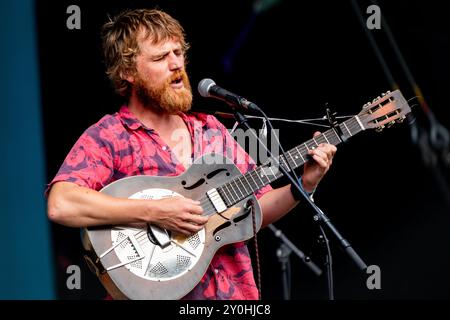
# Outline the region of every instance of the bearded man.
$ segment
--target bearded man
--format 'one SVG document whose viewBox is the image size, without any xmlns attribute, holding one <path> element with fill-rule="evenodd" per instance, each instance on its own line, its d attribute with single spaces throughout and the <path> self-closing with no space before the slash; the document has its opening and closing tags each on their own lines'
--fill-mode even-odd
<svg viewBox="0 0 450 320">
<path fill-rule="evenodd" d="M 219 152 L 231 160 L 243 174 L 255 168 L 255 163 L 230 135 L 227 129 L 213 116 L 200 113 L 189 112 L 192 102 L 192 93 L 185 67 L 185 56 L 188 48 L 183 29 L 177 20 L 160 10 L 139 9 L 121 13 L 103 26 L 103 44 L 107 73 L 118 93 L 127 98 L 127 104 L 122 106 L 118 112 L 104 117 L 85 131 L 74 145 L 55 177 L 48 186 L 48 216 L 53 222 L 72 227 L 88 227 L 106 225 L 124 225 L 136 223 L 154 224 L 175 234 L 190 235 L 200 231 L 209 219 L 199 201 L 183 197 L 175 197 L 149 200 L 116 198 L 100 192 L 102 188 L 119 179 L 137 175 L 162 176 L 176 176 L 185 172 L 196 158 L 211 152 Z M 249 251 L 244 241 L 223 246 L 216 253 L 200 282 L 183 298 L 190 299 L 258 299 L 258 289 L 255 283 Z M 290 185 L 276 189 L 266 186 L 255 193 L 262 211 L 262 223 L 263 227 L 279 219 L 298 204 L 300 198 L 292 193 Z M 305 166 L 301 182 L 305 192 L 312 192 L 330 167 L 336 148 L 329 144 L 321 144 L 315 149 L 310 151 L 311 160 Z"/>
</svg>

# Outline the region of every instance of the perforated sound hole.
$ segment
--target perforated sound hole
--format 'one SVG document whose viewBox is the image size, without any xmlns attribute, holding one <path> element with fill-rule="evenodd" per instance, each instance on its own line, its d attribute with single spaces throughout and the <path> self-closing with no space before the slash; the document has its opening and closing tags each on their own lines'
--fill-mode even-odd
<svg viewBox="0 0 450 320">
<path fill-rule="evenodd" d="M 142 260 L 138 260 L 133 262 L 130 264 L 130 266 L 135 268 L 142 269 Z"/>
<path fill-rule="evenodd" d="M 118 232 L 116 242 L 120 242 L 122 240 L 127 237 L 127 235 L 121 232 Z"/>
<path fill-rule="evenodd" d="M 159 275 L 162 275 L 167 273 L 168 272 L 167 268 L 161 263 L 159 262 L 150 270 L 150 274 L 151 273 Z"/>
<path fill-rule="evenodd" d="M 120 248 L 123 249 L 127 247 L 129 245 L 130 241 L 128 239 L 126 240 L 125 240 L 120 244 Z"/>
<path fill-rule="evenodd" d="M 126 238 L 127 238 L 127 235 L 121 232 L 118 232 L 116 239 L 116 243 L 119 243 Z M 123 249 L 126 247 L 129 242 L 129 240 L 127 240 L 123 241 L 120 245 L 120 248 Z"/>
<path fill-rule="evenodd" d="M 190 245 L 193 249 L 195 249 L 199 246 L 201 241 L 200 240 L 198 233 L 194 234 L 187 239 Z"/>
<path fill-rule="evenodd" d="M 177 255 L 177 269 L 178 271 L 182 271 L 188 267 L 190 263 L 191 258 L 187 256 L 179 255 Z"/>
</svg>

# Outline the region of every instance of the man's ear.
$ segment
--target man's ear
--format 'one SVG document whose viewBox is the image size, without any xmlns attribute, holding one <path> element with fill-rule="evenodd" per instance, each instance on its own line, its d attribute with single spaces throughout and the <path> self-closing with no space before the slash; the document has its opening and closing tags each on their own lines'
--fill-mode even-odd
<svg viewBox="0 0 450 320">
<path fill-rule="evenodd" d="M 120 75 L 122 79 L 126 80 L 130 83 L 134 84 L 135 80 L 134 74 L 133 76 L 130 72 L 121 72 Z"/>
</svg>

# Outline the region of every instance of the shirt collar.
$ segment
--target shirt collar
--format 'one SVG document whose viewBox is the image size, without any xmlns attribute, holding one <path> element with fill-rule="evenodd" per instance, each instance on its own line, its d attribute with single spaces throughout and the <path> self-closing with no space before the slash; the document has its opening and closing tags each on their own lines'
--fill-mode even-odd
<svg viewBox="0 0 450 320">
<path fill-rule="evenodd" d="M 203 113 L 193 112 L 192 111 L 185 114 L 186 113 L 181 113 L 179 114 L 182 119 L 187 123 L 191 123 L 192 124 L 196 121 L 200 121 L 201 127 L 203 127 L 206 125 L 207 121 L 207 117 L 208 115 Z"/>
<path fill-rule="evenodd" d="M 147 127 L 138 119 L 136 117 L 129 109 L 127 105 L 123 105 L 120 109 L 119 112 L 119 116 L 122 123 L 132 130 L 136 130 L 140 128 L 141 127 L 148 130 L 154 130 L 152 129 Z"/>
</svg>

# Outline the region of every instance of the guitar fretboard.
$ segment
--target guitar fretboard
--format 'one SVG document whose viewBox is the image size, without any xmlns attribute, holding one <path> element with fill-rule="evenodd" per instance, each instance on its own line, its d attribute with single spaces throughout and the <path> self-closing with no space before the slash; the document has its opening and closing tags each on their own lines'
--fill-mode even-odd
<svg viewBox="0 0 450 320">
<path fill-rule="evenodd" d="M 216 188 L 227 206 L 228 207 L 246 198 L 253 193 L 283 176 L 282 171 L 278 168 L 278 164 L 276 160 L 272 158 L 266 163 L 243 175 L 237 177 L 221 186 Z M 337 145 L 365 129 L 357 115 L 338 125 L 336 129 L 332 128 L 286 152 L 286 159 L 282 156 L 278 157 L 279 163 L 287 172 L 291 172 L 286 162 L 287 161 L 292 168 L 295 169 L 301 166 L 309 160 L 308 151 L 315 148 L 322 143 L 327 143 Z"/>
</svg>

